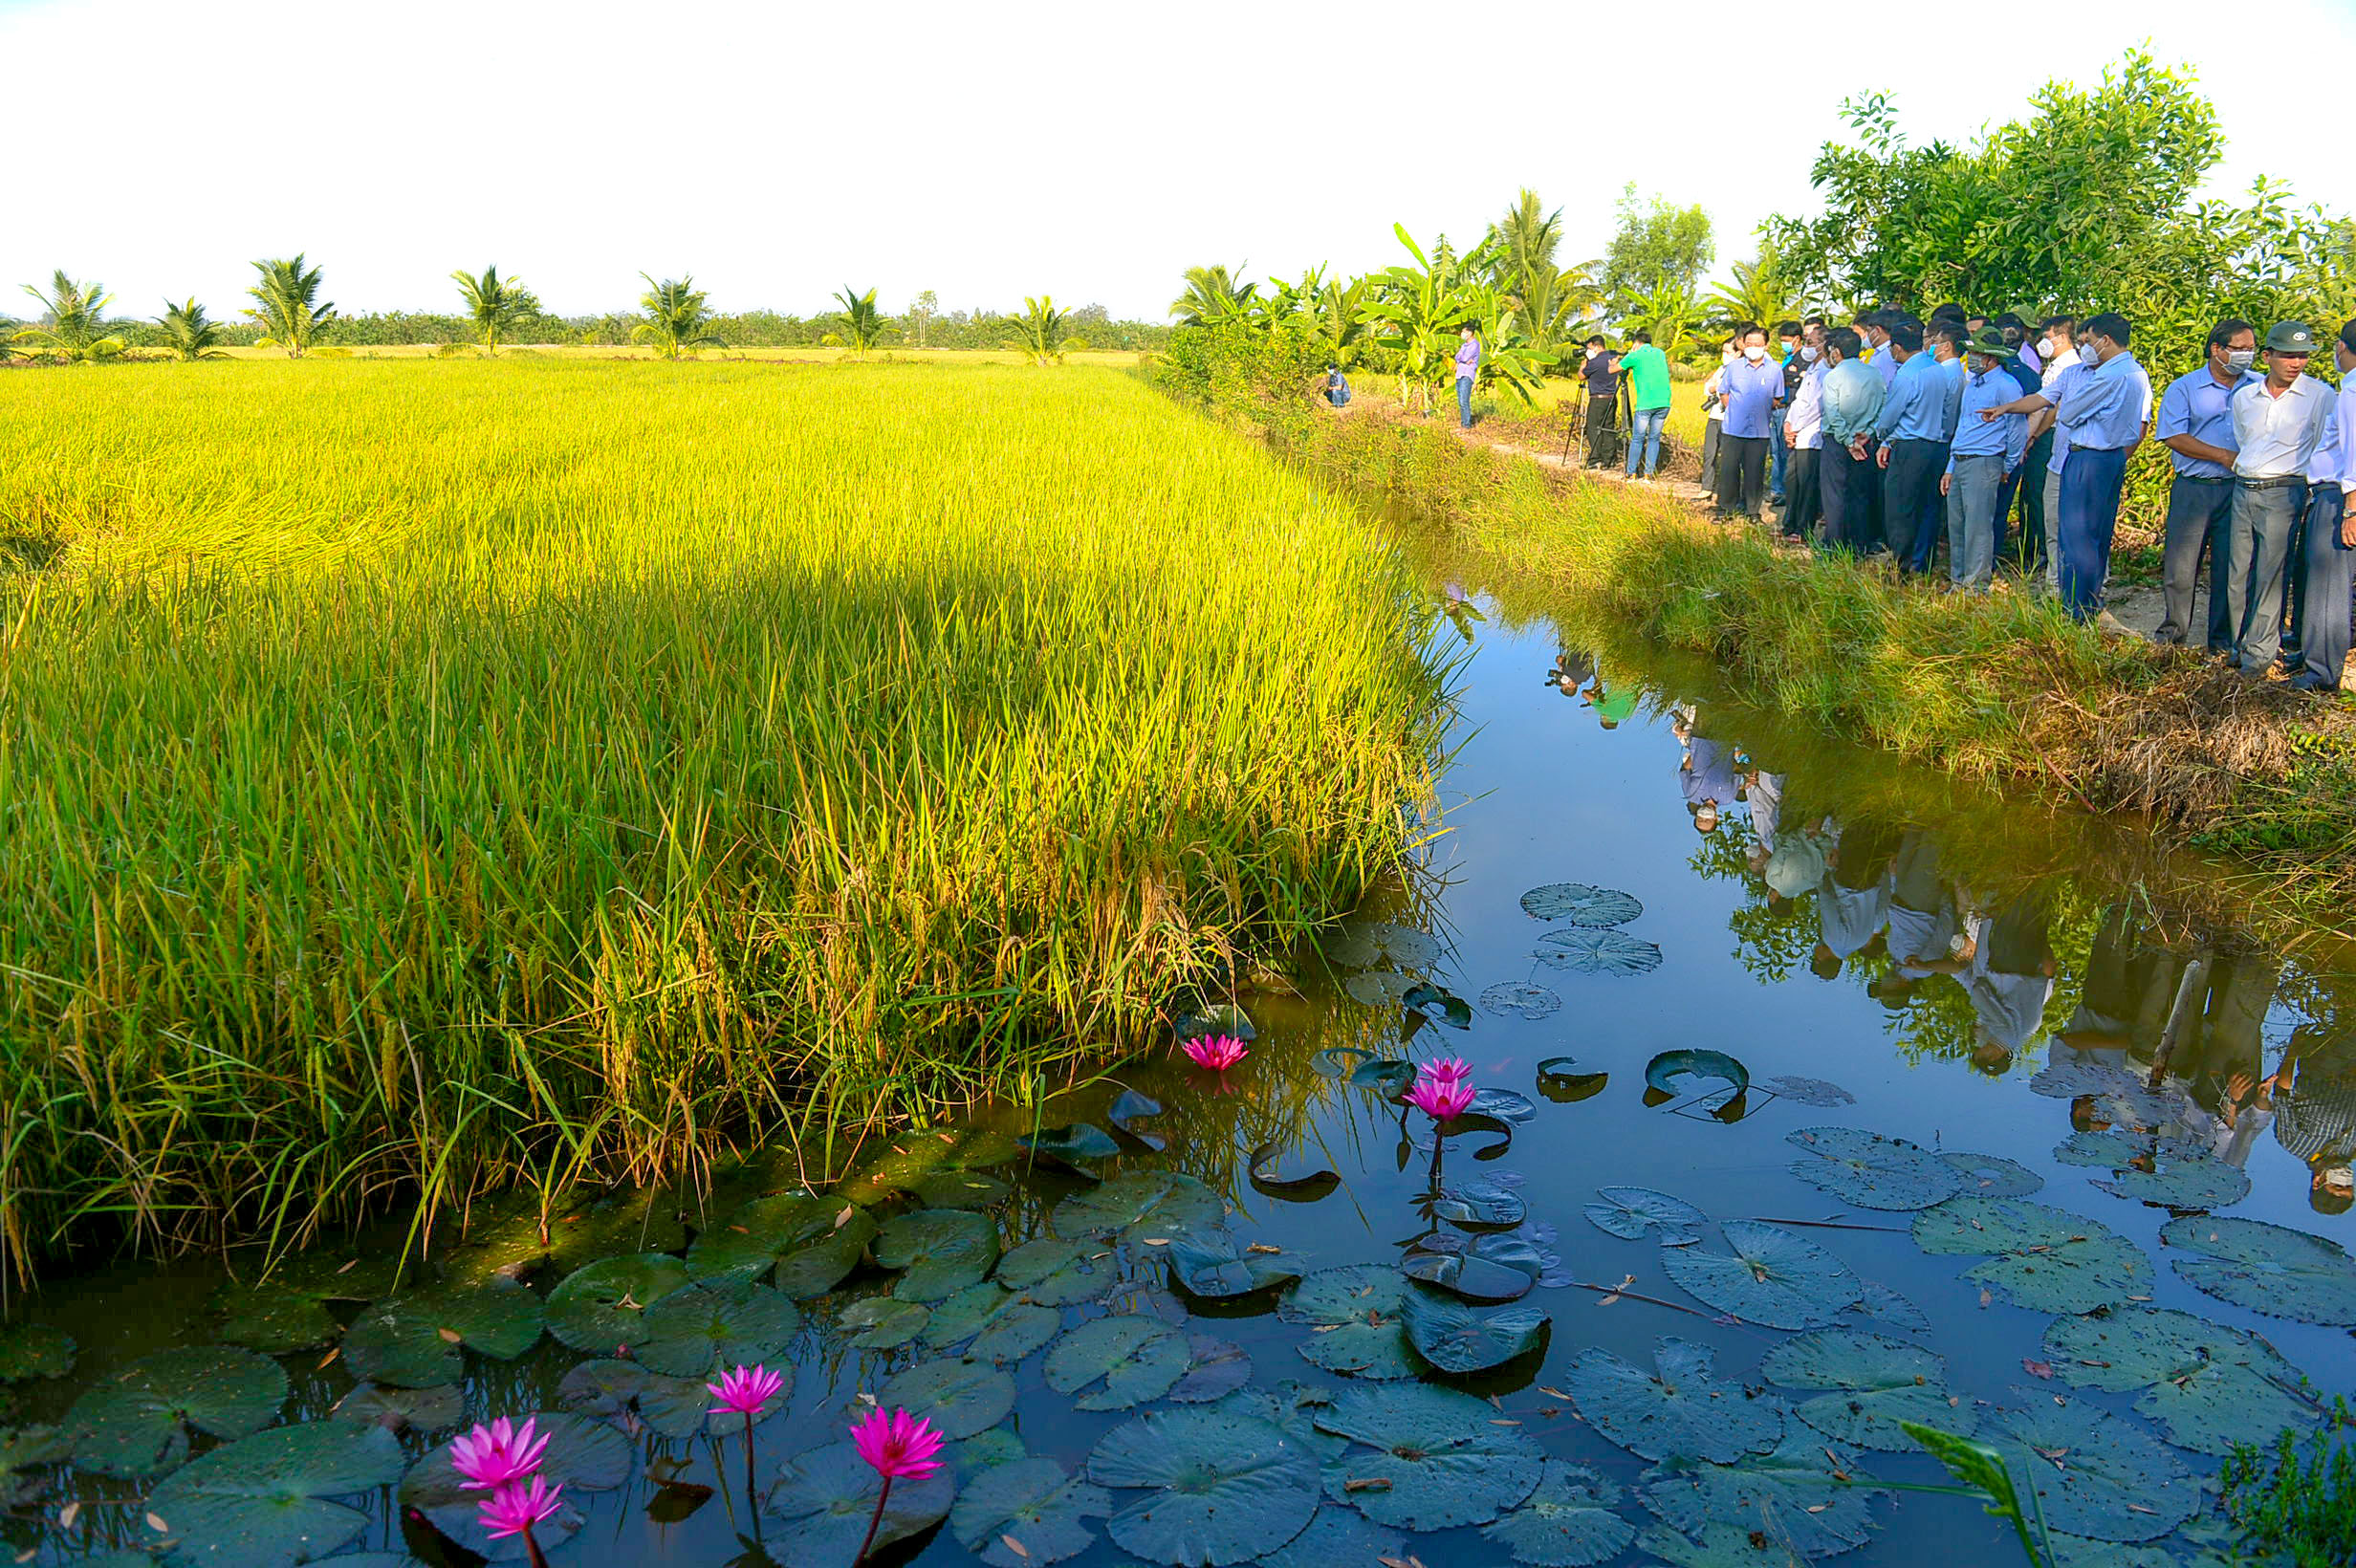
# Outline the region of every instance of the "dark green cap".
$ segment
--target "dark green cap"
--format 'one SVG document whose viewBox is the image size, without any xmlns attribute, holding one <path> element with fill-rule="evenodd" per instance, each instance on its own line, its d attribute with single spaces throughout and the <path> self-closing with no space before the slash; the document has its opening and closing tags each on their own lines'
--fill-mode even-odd
<svg viewBox="0 0 2356 1568">
<path fill-rule="evenodd" d="M 2283 321 L 2273 326 L 2267 334 L 2264 345 L 2267 351 L 2302 354 L 2311 354 L 2316 348 L 2316 336 L 2310 327 L 2301 321 Z"/>
<path fill-rule="evenodd" d="M 2001 359 L 2011 358 L 2015 351 L 2006 341 L 2000 329 L 1984 327 L 1971 336 L 1965 346 L 1965 352 Z"/>
</svg>

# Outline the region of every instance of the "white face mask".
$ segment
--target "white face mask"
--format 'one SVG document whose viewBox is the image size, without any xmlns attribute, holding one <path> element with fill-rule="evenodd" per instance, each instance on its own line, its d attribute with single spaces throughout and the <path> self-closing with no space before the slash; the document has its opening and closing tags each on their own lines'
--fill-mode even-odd
<svg viewBox="0 0 2356 1568">
<path fill-rule="evenodd" d="M 2227 357 L 2229 370 L 2236 375 L 2246 374 L 2252 369 L 2255 361 L 2255 350 L 2230 350 Z"/>
<path fill-rule="evenodd" d="M 1732 364 L 1736 356 L 1734 350 L 1730 348 L 1722 351 L 1722 364 Z"/>
<path fill-rule="evenodd" d="M 1585 359 L 1591 360 L 1600 355 L 1601 351 L 1593 348 L 1588 348 L 1585 352 Z"/>
<path fill-rule="evenodd" d="M 1745 358 L 1753 362 L 1758 362 L 1764 360 L 1766 350 L 1763 345 L 1746 345 L 1743 351 Z"/>
<path fill-rule="evenodd" d="M 2054 342 L 2050 336 L 2042 337 L 2038 340 L 2037 347 L 2040 358 L 2052 358 L 2055 353 Z"/>
<path fill-rule="evenodd" d="M 1814 345 L 1803 345 L 1800 351 L 1801 359 L 1806 362 L 1815 362 L 1820 357 L 1820 350 Z"/>
</svg>

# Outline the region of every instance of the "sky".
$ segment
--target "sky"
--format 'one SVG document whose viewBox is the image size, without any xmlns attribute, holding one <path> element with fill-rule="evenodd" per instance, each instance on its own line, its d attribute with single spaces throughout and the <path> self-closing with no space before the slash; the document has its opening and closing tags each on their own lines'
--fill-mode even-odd
<svg viewBox="0 0 2356 1568">
<path fill-rule="evenodd" d="M 2356 161 L 2331 63 L 2356 57 L 2356 0 L 2269 0 L 2239 24 L 2211 0 L 1975 0 L 1968 6 L 1882 8 L 1868 27 L 1806 31 L 1873 44 L 1800 53 L 1774 30 L 1821 13 L 1762 3 L 1609 8 L 1500 0 L 1472 8 L 1271 0 L 1236 11 L 1150 3 L 734 4 L 720 0 L 338 0 L 278 13 L 246 0 L 0 0 L 0 171 L 11 199 L 0 218 L 0 293 L 62 269 L 115 290 L 117 313 L 146 316 L 191 293 L 223 316 L 242 306 L 251 258 L 306 252 L 345 312 L 455 309 L 451 270 L 497 264 L 563 315 L 634 309 L 640 274 L 692 274 L 718 309 L 818 313 L 847 284 L 895 313 L 928 288 L 946 308 L 1017 308 L 1028 294 L 1161 320 L 1188 265 L 1221 261 L 1261 277 L 1325 263 L 1351 273 L 1403 260 L 1391 224 L 1470 244 L 1525 185 L 1565 212 L 1564 262 L 1602 254 L 1623 185 L 1705 207 L 1717 225 L 1720 264 L 1749 255 L 1762 216 L 1811 208 L 1807 169 L 1851 92 L 1894 92 L 1910 141 L 1959 140 L 2021 114 L 2027 95 L 2052 76 L 2090 81 L 2131 46 L 2197 69 L 2230 141 L 2212 193 L 2238 191 L 2262 173 L 2338 211 L 2356 211 Z"/>
</svg>

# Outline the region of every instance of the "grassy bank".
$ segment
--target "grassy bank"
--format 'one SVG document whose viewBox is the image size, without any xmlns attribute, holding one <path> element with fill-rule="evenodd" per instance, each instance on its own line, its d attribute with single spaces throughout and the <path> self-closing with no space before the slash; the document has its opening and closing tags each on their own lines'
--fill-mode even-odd
<svg viewBox="0 0 2356 1568">
<path fill-rule="evenodd" d="M 349 1218 L 424 1189 L 438 1203 L 508 1180 L 688 1176 L 731 1143 L 809 1118 L 924 1116 L 984 1093 L 1024 1100 L 1143 1029 L 1169 997 L 1347 907 L 1399 851 L 1433 693 L 1404 574 L 1361 516 L 1245 441 L 1219 439 L 1128 376 L 1086 369 L 358 362 L 171 366 L 18 377 L 0 417 L 0 534 L 19 565 L 0 582 L 0 894 L 11 915 L 0 928 L 0 1225 L 18 1270 L 97 1215 L 166 1244 Z"/>
</svg>

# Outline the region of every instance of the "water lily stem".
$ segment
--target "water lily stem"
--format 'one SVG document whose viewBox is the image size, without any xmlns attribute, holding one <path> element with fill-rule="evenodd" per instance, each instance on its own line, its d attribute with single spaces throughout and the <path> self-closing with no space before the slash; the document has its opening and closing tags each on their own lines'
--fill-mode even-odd
<svg viewBox="0 0 2356 1568">
<path fill-rule="evenodd" d="M 748 1502 L 757 1519 L 758 1508 L 756 1493 L 753 1438 L 753 1412 L 749 1409 L 744 1412 L 746 1443 L 746 1463 Z"/>
<path fill-rule="evenodd" d="M 531 1530 L 528 1525 L 521 1533 L 531 1568 L 547 1568 L 546 1560 Z"/>
<path fill-rule="evenodd" d="M 852 1560 L 852 1568 L 859 1568 L 860 1564 L 864 1562 L 881 1523 L 891 1489 L 892 1476 L 887 1473 L 882 1475 L 882 1486 L 877 1503 L 861 1548 Z"/>
</svg>

